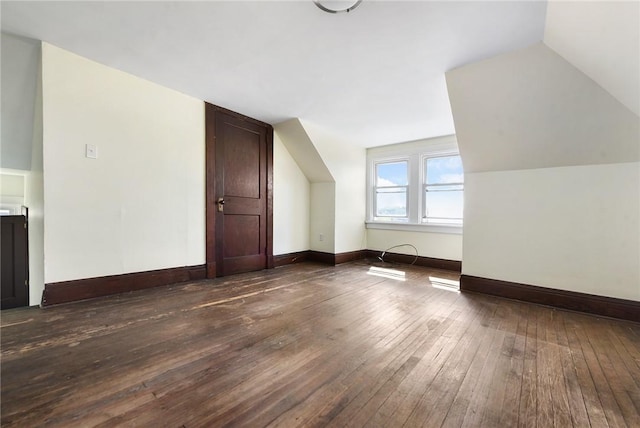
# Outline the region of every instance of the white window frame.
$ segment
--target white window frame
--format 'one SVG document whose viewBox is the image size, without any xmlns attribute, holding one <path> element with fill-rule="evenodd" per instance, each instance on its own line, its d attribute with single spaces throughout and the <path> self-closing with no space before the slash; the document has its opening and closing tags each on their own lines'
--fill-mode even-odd
<svg viewBox="0 0 640 428">
<path fill-rule="evenodd" d="M 371 218 L 375 221 L 379 222 L 400 223 L 408 223 L 410 219 L 410 210 L 411 190 L 410 190 L 412 166 L 409 157 L 402 157 L 400 158 L 387 159 L 376 161 L 375 160 L 372 166 L 373 170 L 372 180 L 372 209 Z M 376 220 L 377 206 L 377 188 L 386 188 L 376 186 L 377 183 L 376 174 L 378 164 L 395 163 L 399 163 L 401 162 L 407 162 L 407 178 L 408 184 L 405 186 L 388 186 L 395 188 L 406 187 L 406 203 L 407 215 L 402 217 L 398 216 L 395 220 Z"/>
<path fill-rule="evenodd" d="M 463 221 L 463 217 L 460 223 L 439 223 L 427 221 L 428 217 L 427 216 L 426 195 L 427 187 L 429 186 L 426 182 L 427 170 L 426 164 L 428 159 L 447 157 L 454 156 L 459 156 L 458 152 L 454 153 L 446 154 L 439 154 L 435 155 L 431 154 L 423 154 L 420 159 L 422 171 L 421 172 L 421 193 L 422 201 L 420 213 L 420 221 L 424 224 L 433 224 L 441 226 L 444 225 L 461 227 Z M 464 181 L 459 183 L 433 184 L 431 186 L 442 186 L 461 185 L 463 194 L 464 196 Z"/>
<path fill-rule="evenodd" d="M 449 136 L 372 148 L 367 150 L 367 211 L 366 228 L 371 229 L 379 229 L 439 233 L 462 234 L 462 226 L 457 224 L 448 224 L 428 223 L 423 221 L 423 212 L 425 204 L 423 191 L 425 158 L 459 155 L 455 135 Z M 408 209 L 408 220 L 402 221 L 384 221 L 376 220 L 375 214 L 376 166 L 381 163 L 393 162 L 408 161 L 409 183 L 407 187 Z"/>
</svg>

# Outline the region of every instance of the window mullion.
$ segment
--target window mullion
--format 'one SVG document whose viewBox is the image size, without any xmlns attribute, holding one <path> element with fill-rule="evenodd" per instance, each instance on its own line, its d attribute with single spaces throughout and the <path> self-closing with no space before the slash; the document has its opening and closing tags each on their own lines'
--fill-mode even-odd
<svg viewBox="0 0 640 428">
<path fill-rule="evenodd" d="M 421 199 L 420 190 L 420 175 L 421 177 L 419 161 L 420 163 L 420 156 L 414 153 L 409 159 L 409 184 L 407 194 L 408 192 L 409 206 L 409 223 L 419 223 L 420 218 L 419 215 Z"/>
</svg>

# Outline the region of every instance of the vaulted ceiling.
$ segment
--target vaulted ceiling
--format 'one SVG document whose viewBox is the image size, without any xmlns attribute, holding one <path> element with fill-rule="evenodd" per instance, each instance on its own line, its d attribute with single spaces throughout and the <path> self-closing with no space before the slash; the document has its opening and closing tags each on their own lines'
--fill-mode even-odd
<svg viewBox="0 0 640 428">
<path fill-rule="evenodd" d="M 495 2 L 423 1 L 382 1 L 366 0 L 355 10 L 347 14 L 328 14 L 315 7 L 311 0 L 289 1 L 120 2 L 21 2 L 1 1 L 2 31 L 47 42 L 88 58 L 206 101 L 232 109 L 273 124 L 298 117 L 322 128 L 348 142 L 365 147 L 408 141 L 455 133 L 444 74 L 449 69 L 535 44 L 544 38 L 546 1 Z"/>
</svg>

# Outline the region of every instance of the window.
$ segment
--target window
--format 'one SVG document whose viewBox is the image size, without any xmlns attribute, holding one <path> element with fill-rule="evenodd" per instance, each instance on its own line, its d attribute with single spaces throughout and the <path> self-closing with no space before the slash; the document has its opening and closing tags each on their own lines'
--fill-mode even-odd
<svg viewBox="0 0 640 428">
<path fill-rule="evenodd" d="M 457 144 L 454 136 L 368 149 L 367 153 L 368 163 L 368 209 L 367 228 L 410 230 L 460 233 L 463 222 L 463 205 L 464 177 L 462 161 L 457 151 Z"/>
<path fill-rule="evenodd" d="M 408 221 L 408 161 L 376 162 L 375 169 L 375 191 L 374 208 L 376 220 L 399 221 Z"/>
<path fill-rule="evenodd" d="M 423 188 L 423 222 L 429 223 L 461 225 L 463 216 L 463 196 L 464 178 L 461 159 L 459 155 L 452 156 L 424 157 Z"/>
</svg>

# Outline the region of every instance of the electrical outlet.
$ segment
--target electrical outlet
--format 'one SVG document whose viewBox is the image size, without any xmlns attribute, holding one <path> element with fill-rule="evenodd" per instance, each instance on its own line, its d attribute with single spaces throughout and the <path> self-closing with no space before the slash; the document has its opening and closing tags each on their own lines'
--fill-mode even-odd
<svg viewBox="0 0 640 428">
<path fill-rule="evenodd" d="M 88 158 L 97 159 L 98 157 L 97 146 L 89 144 L 86 144 L 85 149 L 85 154 L 86 158 Z"/>
<path fill-rule="evenodd" d="M 324 241 L 324 235 L 325 234 L 321 233 L 319 235 L 319 241 Z"/>
</svg>

